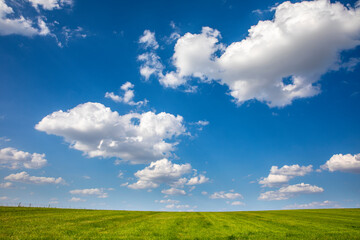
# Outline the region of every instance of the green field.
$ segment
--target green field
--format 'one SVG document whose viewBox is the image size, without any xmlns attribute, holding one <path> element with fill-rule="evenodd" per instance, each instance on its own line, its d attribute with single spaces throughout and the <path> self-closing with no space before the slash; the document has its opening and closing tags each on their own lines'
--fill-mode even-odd
<svg viewBox="0 0 360 240">
<path fill-rule="evenodd" d="M 244 212 L 157 212 L 89 210 L 42 208 L 8 207 L 0 207 L 0 239 L 7 239 L 308 239 L 360 239 L 360 209 L 340 209 L 306 210 L 260 211 Z"/>
</svg>

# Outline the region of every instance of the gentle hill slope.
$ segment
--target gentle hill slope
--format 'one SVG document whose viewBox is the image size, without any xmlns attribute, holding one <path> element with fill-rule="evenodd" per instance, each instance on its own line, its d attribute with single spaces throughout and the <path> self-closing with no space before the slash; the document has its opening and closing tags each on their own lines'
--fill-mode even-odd
<svg viewBox="0 0 360 240">
<path fill-rule="evenodd" d="M 360 239 L 360 209 L 331 209 L 266 211 L 238 212 L 161 212 L 127 211 L 89 210 L 42 208 L 5 207 L 0 207 L 0 239 L 7 239 L 286 239 Z"/>
</svg>

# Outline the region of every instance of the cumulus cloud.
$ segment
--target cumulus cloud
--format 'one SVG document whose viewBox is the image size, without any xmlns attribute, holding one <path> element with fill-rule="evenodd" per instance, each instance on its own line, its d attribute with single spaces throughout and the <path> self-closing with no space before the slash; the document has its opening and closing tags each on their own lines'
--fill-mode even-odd
<svg viewBox="0 0 360 240">
<path fill-rule="evenodd" d="M 170 199 L 164 199 L 162 200 L 155 200 L 156 203 L 171 204 L 177 204 L 181 201 Z"/>
<path fill-rule="evenodd" d="M 156 40 L 155 33 L 150 31 L 151 30 L 145 30 L 143 34 L 139 39 L 139 43 L 143 45 L 145 49 L 146 48 L 157 49 L 159 46 L 157 41 Z"/>
<path fill-rule="evenodd" d="M 238 201 L 234 201 L 230 203 L 230 205 L 235 206 L 241 206 L 246 205 L 242 202 Z"/>
<path fill-rule="evenodd" d="M 128 185 L 129 188 L 136 189 L 157 188 L 161 184 L 175 185 L 179 185 L 179 181 L 183 181 L 182 178 L 183 175 L 191 172 L 192 168 L 190 164 L 177 164 L 173 163 L 167 159 L 164 159 L 153 162 L 149 166 L 142 170 L 137 171 L 134 175 L 138 178 L 138 182 Z"/>
<path fill-rule="evenodd" d="M 171 188 L 169 189 L 165 189 L 161 191 L 163 194 L 170 195 L 186 195 L 186 193 L 183 189 Z"/>
<path fill-rule="evenodd" d="M 200 120 L 194 123 L 193 124 L 201 126 L 205 126 L 209 125 L 209 121 L 204 120 Z"/>
<path fill-rule="evenodd" d="M 236 193 L 232 191 L 228 192 L 222 191 L 218 192 L 216 192 L 211 195 L 210 196 L 211 199 L 235 199 L 239 198 L 242 199 L 243 197 L 240 193 Z"/>
<path fill-rule="evenodd" d="M 266 200 L 270 201 L 271 200 L 284 200 L 303 194 L 309 194 L 320 193 L 324 191 L 324 189 L 320 187 L 313 185 L 301 183 L 299 184 L 286 186 L 279 189 L 275 191 L 268 191 L 260 194 L 259 198 L 257 199 L 262 200 Z"/>
<path fill-rule="evenodd" d="M 65 184 L 65 181 L 60 177 L 56 178 L 52 177 L 43 177 L 31 176 L 26 172 L 25 171 L 18 173 L 14 174 L 10 174 L 10 175 L 5 177 L 4 179 L 8 181 L 21 182 L 25 183 L 42 184 Z"/>
<path fill-rule="evenodd" d="M 0 188 L 8 188 L 12 187 L 13 184 L 10 182 L 6 182 L 4 183 L 0 183 Z"/>
<path fill-rule="evenodd" d="M 320 167 L 325 170 L 329 170 L 331 172 L 338 171 L 354 173 L 360 173 L 360 154 L 350 155 L 352 154 L 345 154 L 347 155 L 339 154 L 335 154 L 323 165 Z"/>
<path fill-rule="evenodd" d="M 4 167 L 12 169 L 24 168 L 31 169 L 37 169 L 42 167 L 46 165 L 47 164 L 47 160 L 45 158 L 45 154 L 33 153 L 24 152 L 16 149 L 8 147 L 9 148 L 6 148 L 0 149 L 0 167 Z"/>
<path fill-rule="evenodd" d="M 42 119 L 35 127 L 37 130 L 63 137 L 66 142 L 70 143 L 72 148 L 79 150 L 89 157 L 116 157 L 134 164 L 143 163 L 147 163 L 171 155 L 177 143 L 174 139 L 186 132 L 183 123 L 183 117 L 179 115 L 175 116 L 171 114 L 163 112 L 157 114 L 153 112 L 137 113 L 132 113 L 121 115 L 99 103 L 95 103 L 87 102 L 65 112 L 60 110 L 49 115 Z"/>
<path fill-rule="evenodd" d="M 297 176 L 303 176 L 313 171 L 312 166 L 313 165 L 305 166 L 300 166 L 296 164 L 297 165 L 290 165 L 292 166 L 285 165 L 279 169 L 278 166 L 272 166 L 270 170 L 270 174 L 266 178 L 262 178 L 259 182 L 259 184 L 263 185 L 263 187 L 272 187 L 281 185 L 286 184 L 290 181 L 289 180 Z"/>
<path fill-rule="evenodd" d="M 86 35 L 81 27 L 79 27 L 72 29 L 66 26 L 61 26 L 58 21 L 46 22 L 47 19 L 46 12 L 58 9 L 62 9 L 65 7 L 71 7 L 73 4 L 73 0 L 24 0 L 21 4 L 17 1 L 12 1 L 0 0 L 0 35 L 20 35 L 28 37 L 41 36 L 49 36 L 55 39 L 59 47 L 66 45 L 71 38 L 85 38 Z M 33 8 L 35 8 L 37 13 L 33 14 Z M 30 4 L 22 4 L 26 1 Z"/>
<path fill-rule="evenodd" d="M 288 1 L 273 8 L 275 14 L 273 20 L 260 21 L 248 30 L 249 34 L 246 38 L 238 42 L 234 42 L 226 47 L 219 42 L 221 38 L 220 32 L 209 27 L 203 27 L 200 34 L 187 33 L 178 39 L 174 49 L 172 61 L 176 70 L 164 73 L 158 74 L 159 82 L 166 87 L 176 88 L 187 83 L 193 76 L 203 82 L 216 81 L 228 87 L 231 95 L 238 104 L 254 99 L 265 103 L 272 107 L 281 107 L 291 104 L 294 99 L 311 97 L 320 93 L 320 86 L 318 82 L 323 74 L 332 70 L 338 70 L 341 66 L 340 52 L 353 49 L 360 44 L 359 38 L 360 34 L 360 8 L 358 4 L 353 8 L 349 6 L 345 6 L 338 2 L 332 3 L 326 0 L 295 2 L 294 4 Z"/>
<path fill-rule="evenodd" d="M 186 205 L 188 204 L 184 205 L 170 204 L 169 204 L 165 206 L 166 208 L 171 209 L 184 209 L 191 208 L 190 205 Z"/>
<path fill-rule="evenodd" d="M 128 82 L 126 82 L 121 86 L 121 90 L 125 91 L 123 97 L 116 95 L 112 92 L 106 92 L 105 97 L 108 98 L 109 98 L 116 102 L 120 102 L 133 106 L 137 106 L 146 105 L 148 101 L 149 100 L 144 99 L 143 101 L 134 102 L 133 99 L 135 95 L 133 90 L 134 86 L 132 83 Z"/>
<path fill-rule="evenodd" d="M 337 203 L 332 201 L 326 200 L 322 202 L 313 202 L 305 204 L 294 204 L 285 206 L 284 209 L 310 209 L 327 208 L 338 208 L 341 206 Z"/>
<path fill-rule="evenodd" d="M 68 201 L 73 202 L 84 202 L 87 200 L 79 198 L 75 197 L 73 197 Z"/>
<path fill-rule="evenodd" d="M 164 68 L 163 64 L 161 63 L 160 58 L 155 52 L 147 52 L 138 56 L 138 61 L 142 62 L 142 65 L 140 67 L 140 74 L 147 80 L 149 79 L 151 75 L 160 76 L 162 76 L 162 71 Z"/>
<path fill-rule="evenodd" d="M 97 196 L 99 198 L 106 198 L 108 197 L 108 193 L 104 192 L 105 189 L 101 188 L 92 188 L 90 189 L 80 189 L 72 190 L 71 189 L 70 194 L 74 195 L 91 196 Z"/>
<path fill-rule="evenodd" d="M 14 12 L 13 8 L 7 5 L 4 0 L 0 0 L 0 35 L 9 35 L 16 34 L 30 37 L 36 35 L 48 35 L 49 31 L 47 27 L 45 22 L 39 17 L 37 19 L 37 23 L 35 23 L 30 19 L 26 18 L 21 15 L 15 18 L 11 17 Z"/>
<path fill-rule="evenodd" d="M 190 179 L 189 180 L 186 184 L 189 185 L 194 185 L 201 184 L 205 183 L 209 181 L 209 178 L 205 177 L 205 176 L 201 174 L 198 176 L 196 176 Z"/>
<path fill-rule="evenodd" d="M 44 10 L 50 10 L 59 9 L 67 5 L 71 5 L 70 6 L 73 4 L 72 0 L 28 0 L 32 5 L 35 9 L 39 10 L 40 5 Z"/>
</svg>

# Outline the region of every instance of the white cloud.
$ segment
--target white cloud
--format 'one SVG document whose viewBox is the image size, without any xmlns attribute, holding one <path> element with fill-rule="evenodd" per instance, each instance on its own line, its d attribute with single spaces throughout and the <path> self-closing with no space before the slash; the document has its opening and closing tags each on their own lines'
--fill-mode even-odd
<svg viewBox="0 0 360 240">
<path fill-rule="evenodd" d="M 12 187 L 13 184 L 10 182 L 6 182 L 4 183 L 0 183 L 0 188 L 8 188 Z"/>
<path fill-rule="evenodd" d="M 156 114 L 154 112 L 136 113 L 132 113 L 121 115 L 99 103 L 95 103 L 87 102 L 65 112 L 60 110 L 49 115 L 42 119 L 35 127 L 37 130 L 64 137 L 65 141 L 71 144 L 72 148 L 82 151 L 86 155 L 90 157 L 116 157 L 134 164 L 150 162 L 170 155 L 175 148 L 176 143 L 173 140 L 180 135 L 185 134 L 185 129 L 182 116 L 175 116 L 171 114 L 163 112 Z"/>
<path fill-rule="evenodd" d="M 56 9 L 61 9 L 67 6 L 73 6 L 73 0 L 25 0 L 29 2 L 28 6 L 17 1 L 12 1 L 0 0 L 0 35 L 20 35 L 28 37 L 39 36 L 49 36 L 55 39 L 59 47 L 63 47 L 63 43 L 67 44 L 70 38 L 85 38 L 86 35 L 81 27 L 78 27 L 74 29 L 70 29 L 66 26 L 62 26 L 60 31 L 58 21 L 54 21 L 49 23 L 45 22 L 47 18 L 41 9 L 50 11 Z M 34 11 L 32 11 L 32 7 L 36 8 L 37 14 L 28 15 Z M 52 30 L 49 29 L 50 26 Z"/>
<path fill-rule="evenodd" d="M 26 172 L 25 171 L 18 173 L 14 174 L 10 174 L 10 175 L 5 177 L 4 179 L 10 181 L 21 182 L 25 183 L 42 184 L 65 184 L 65 182 L 61 177 L 57 178 L 51 177 L 43 177 L 31 176 Z"/>
<path fill-rule="evenodd" d="M 284 184 L 288 184 L 289 180 L 297 176 L 303 176 L 313 171 L 312 166 L 313 165 L 305 166 L 300 166 L 296 164 L 297 165 L 290 165 L 292 166 L 284 165 L 283 167 L 279 168 L 276 166 L 272 166 L 270 172 L 270 173 L 267 178 L 262 178 L 259 182 L 259 184 L 263 185 L 263 187 L 271 187 L 278 186 Z"/>
<path fill-rule="evenodd" d="M 262 193 L 260 195 L 258 199 L 261 200 L 285 200 L 289 198 L 294 197 L 297 195 L 306 194 L 320 193 L 324 191 L 324 189 L 320 187 L 308 184 L 301 183 L 299 184 L 286 186 L 279 189 L 275 191 L 270 191 Z"/>
<path fill-rule="evenodd" d="M 246 205 L 242 202 L 238 201 L 234 201 L 230 203 L 230 205 L 235 206 L 241 206 Z"/>
<path fill-rule="evenodd" d="M 158 49 L 157 48 L 159 47 L 158 42 L 157 42 L 155 37 L 155 33 L 150 31 L 151 30 L 145 30 L 143 34 L 139 39 L 139 43 L 142 44 L 143 44 L 144 48 Z"/>
<path fill-rule="evenodd" d="M 190 205 L 180 205 L 174 204 L 171 204 L 164 206 L 169 209 L 185 209 L 190 208 Z"/>
<path fill-rule="evenodd" d="M 306 209 L 329 208 L 338 208 L 341 206 L 337 203 L 332 201 L 326 200 L 322 202 L 313 202 L 305 204 L 294 204 L 285 206 L 284 209 Z"/>
<path fill-rule="evenodd" d="M 159 203 L 168 204 L 177 204 L 181 201 L 170 199 L 165 199 L 161 200 L 156 200 L 155 202 Z"/>
<path fill-rule="evenodd" d="M 201 194 L 203 195 L 207 195 L 209 193 L 205 191 L 202 191 Z"/>
<path fill-rule="evenodd" d="M 10 199 L 6 196 L 2 196 L 1 195 L 0 200 L 7 200 Z"/>
<path fill-rule="evenodd" d="M 201 174 L 198 176 L 196 176 L 190 179 L 189 180 L 187 183 L 187 185 L 194 185 L 201 184 L 205 183 L 209 181 L 209 178 L 205 177 L 205 176 Z"/>
<path fill-rule="evenodd" d="M 202 120 L 200 120 L 196 122 L 193 124 L 201 126 L 205 126 L 209 125 L 209 121 L 203 120 L 205 121 Z"/>
<path fill-rule="evenodd" d="M 72 190 L 71 189 L 70 194 L 76 195 L 89 196 L 97 196 L 99 198 L 106 198 L 108 197 L 108 193 L 104 192 L 105 189 L 101 188 L 92 188 L 90 189 L 80 189 Z"/>
<path fill-rule="evenodd" d="M 335 154 L 323 165 L 320 167 L 325 170 L 329 170 L 331 172 L 338 171 L 354 173 L 360 173 L 360 154 L 350 155 L 352 154 L 345 154 L 347 155 L 339 154 Z"/>
<path fill-rule="evenodd" d="M 340 65 L 341 67 L 342 68 L 346 70 L 351 72 L 354 71 L 357 66 L 360 62 L 360 58 L 351 58 L 346 62 L 345 62 Z"/>
<path fill-rule="evenodd" d="M 5 3 L 5 0 L 0 0 L 0 35 L 9 35 L 16 34 L 30 37 L 36 35 L 48 35 L 49 33 L 48 29 L 44 21 L 39 17 L 38 20 L 38 26 L 35 25 L 31 19 L 28 19 L 21 15 L 16 18 L 12 18 L 8 15 L 12 15 L 14 12 L 13 8 L 12 8 Z"/>
<path fill-rule="evenodd" d="M 133 106 L 139 106 L 146 105 L 148 101 L 145 99 L 142 101 L 134 102 L 133 99 L 135 95 L 134 94 L 134 89 L 133 91 L 134 85 L 128 81 L 121 86 L 121 90 L 125 91 L 124 92 L 124 96 L 123 97 L 116 95 L 112 92 L 106 92 L 105 97 L 108 98 L 109 98 L 116 102 L 120 102 Z"/>
<path fill-rule="evenodd" d="M 45 158 L 45 154 L 33 153 L 24 152 L 16 149 L 8 147 L 9 148 L 6 148 L 0 149 L 0 167 L 4 167 L 12 169 L 24 168 L 31 169 L 37 169 L 42 167 L 46 165 L 47 164 L 47 160 Z"/>
<path fill-rule="evenodd" d="M 127 182 L 123 183 L 119 186 L 124 187 L 125 187 L 129 185 L 129 184 L 130 183 Z"/>
<path fill-rule="evenodd" d="M 170 195 L 186 195 L 186 193 L 183 189 L 171 188 L 169 189 L 165 189 L 161 191 L 163 194 Z"/>
<path fill-rule="evenodd" d="M 134 175 L 138 178 L 138 182 L 128 185 L 129 188 L 136 189 L 156 188 L 161 184 L 175 185 L 179 185 L 179 181 L 182 182 L 187 182 L 182 180 L 183 175 L 191 172 L 192 168 L 190 164 L 177 164 L 173 163 L 167 159 L 163 159 L 153 162 L 149 166 L 142 170 L 137 171 Z"/>
<path fill-rule="evenodd" d="M 235 199 L 239 198 L 242 199 L 243 197 L 240 193 L 236 193 L 232 191 L 228 192 L 222 191 L 218 192 L 216 192 L 211 195 L 210 198 L 213 199 Z"/>
<path fill-rule="evenodd" d="M 172 59 L 177 70 L 158 75 L 160 83 L 167 87 L 175 88 L 186 83 L 192 76 L 204 82 L 216 81 L 229 87 L 231 95 L 238 104 L 254 99 L 266 103 L 271 107 L 281 107 L 291 104 L 294 99 L 312 97 L 320 92 L 319 80 L 322 75 L 331 70 L 337 70 L 341 67 L 340 52 L 346 50 L 352 49 L 359 45 L 360 23 L 360 8 L 345 7 L 340 2 L 332 3 L 326 0 L 306 1 L 294 3 L 287 1 L 273 8 L 275 15 L 274 20 L 260 21 L 249 29 L 249 35 L 241 41 L 233 43 L 226 47 L 219 43 L 220 35 L 219 31 L 204 26 L 200 34 L 187 33 L 177 40 Z"/>
<path fill-rule="evenodd" d="M 59 9 L 66 5 L 70 5 L 70 7 L 73 3 L 72 0 L 28 0 L 32 5 L 35 9 L 39 10 L 39 6 L 40 6 L 45 10 L 50 10 Z"/>
<path fill-rule="evenodd" d="M 124 175 L 122 171 L 120 170 L 117 176 L 119 178 L 123 178 Z"/>
<path fill-rule="evenodd" d="M 140 74 L 147 80 L 149 79 L 151 75 L 162 76 L 162 71 L 164 68 L 163 64 L 161 63 L 160 58 L 155 52 L 147 52 L 138 56 L 138 61 L 142 62 L 142 64 L 140 67 Z"/>
<path fill-rule="evenodd" d="M 79 198 L 75 197 L 73 197 L 68 201 L 73 202 L 84 202 L 87 200 Z"/>
<path fill-rule="evenodd" d="M 61 30 L 61 36 L 62 42 L 58 40 L 58 45 L 59 47 L 63 47 L 63 42 L 66 46 L 70 40 L 75 38 L 79 39 L 83 39 L 87 37 L 87 35 L 83 28 L 79 26 L 73 29 L 70 28 L 66 26 L 63 26 Z M 60 36 L 56 38 L 58 39 Z"/>
</svg>

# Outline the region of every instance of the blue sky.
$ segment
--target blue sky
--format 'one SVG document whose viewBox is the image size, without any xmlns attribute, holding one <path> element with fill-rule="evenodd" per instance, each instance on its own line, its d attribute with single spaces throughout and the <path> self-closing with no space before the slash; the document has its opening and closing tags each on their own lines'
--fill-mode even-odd
<svg viewBox="0 0 360 240">
<path fill-rule="evenodd" d="M 0 0 L 0 205 L 15 204 L 62 207 L 109 209 L 187 211 L 223 211 L 334 207 L 359 207 L 360 139 L 360 71 L 360 3 L 355 1 L 330 2 L 325 0 L 289 2 L 266 1 L 246 2 L 225 0 L 213 1 L 113 1 L 51 0 Z"/>
</svg>

